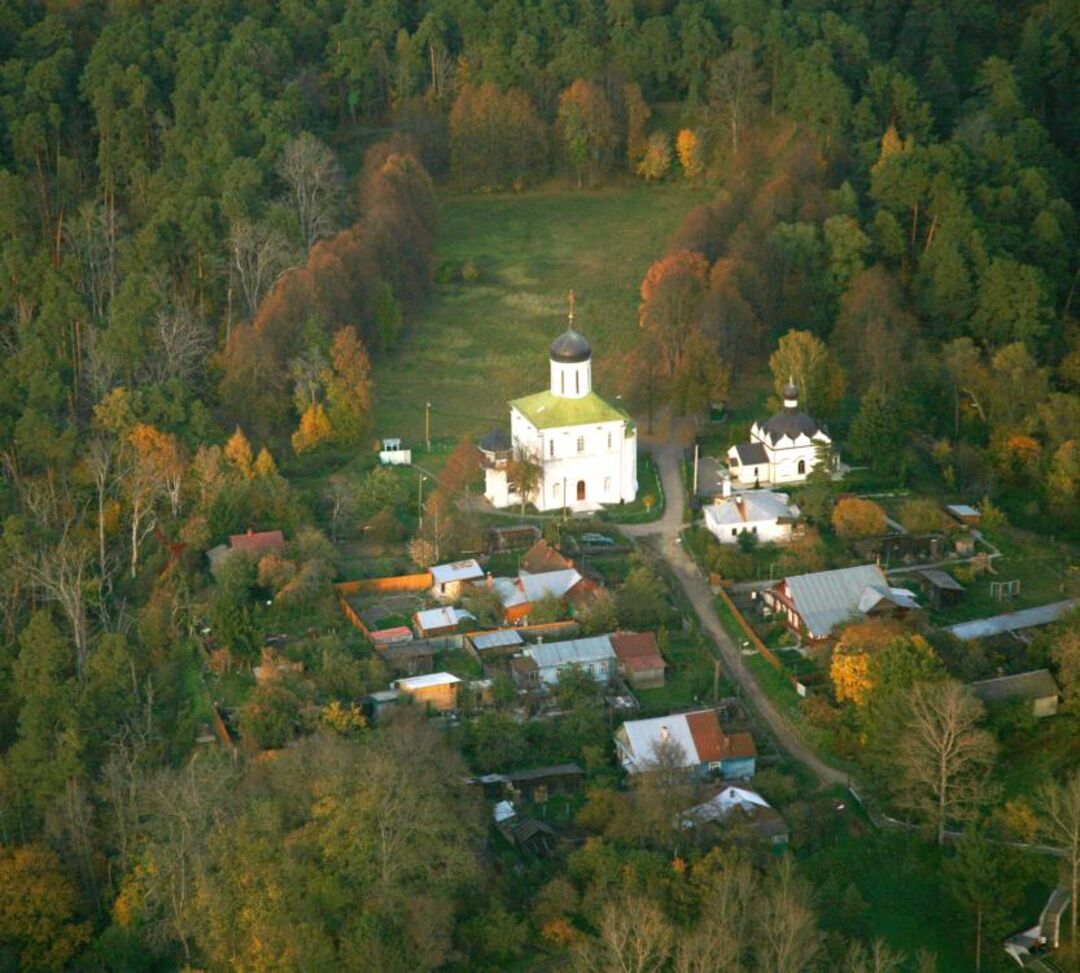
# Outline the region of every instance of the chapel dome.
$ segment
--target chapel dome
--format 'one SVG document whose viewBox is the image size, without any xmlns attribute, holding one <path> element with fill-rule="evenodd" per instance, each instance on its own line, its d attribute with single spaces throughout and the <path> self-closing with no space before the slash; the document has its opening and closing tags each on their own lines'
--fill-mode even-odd
<svg viewBox="0 0 1080 973">
<path fill-rule="evenodd" d="M 792 440 L 797 439 L 800 434 L 805 434 L 808 438 L 812 438 L 823 430 L 820 424 L 814 419 L 805 413 L 795 408 L 784 408 L 766 421 L 762 426 L 762 430 L 772 443 L 776 443 L 786 435 Z"/>
<path fill-rule="evenodd" d="M 552 361 L 563 363 L 578 363 L 588 361 L 591 357 L 591 343 L 581 334 L 571 328 L 557 337 L 550 346 L 550 357 Z"/>
</svg>

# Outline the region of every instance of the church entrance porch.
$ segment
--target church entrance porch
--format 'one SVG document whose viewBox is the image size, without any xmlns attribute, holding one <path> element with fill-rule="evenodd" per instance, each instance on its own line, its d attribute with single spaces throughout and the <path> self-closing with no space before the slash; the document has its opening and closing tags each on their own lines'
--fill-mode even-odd
<svg viewBox="0 0 1080 973">
<path fill-rule="evenodd" d="M 579 480 L 577 484 L 576 493 L 576 500 L 580 503 L 586 500 L 586 484 L 584 480 Z"/>
</svg>

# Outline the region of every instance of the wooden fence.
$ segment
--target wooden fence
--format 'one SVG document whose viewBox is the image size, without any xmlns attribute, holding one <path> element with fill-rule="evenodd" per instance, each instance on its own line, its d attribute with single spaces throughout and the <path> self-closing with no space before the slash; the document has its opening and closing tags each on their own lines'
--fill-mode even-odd
<svg viewBox="0 0 1080 973">
<path fill-rule="evenodd" d="M 334 585 L 340 597 L 347 597 L 355 594 L 374 593 L 407 592 L 426 590 L 432 587 L 433 581 L 430 571 L 414 574 L 344 582 Z"/>
<path fill-rule="evenodd" d="M 717 593 L 718 597 L 722 600 L 753 646 L 772 666 L 786 675 L 789 674 L 779 659 L 763 642 L 756 632 L 736 606 L 728 594 L 723 588 L 718 588 Z"/>
</svg>

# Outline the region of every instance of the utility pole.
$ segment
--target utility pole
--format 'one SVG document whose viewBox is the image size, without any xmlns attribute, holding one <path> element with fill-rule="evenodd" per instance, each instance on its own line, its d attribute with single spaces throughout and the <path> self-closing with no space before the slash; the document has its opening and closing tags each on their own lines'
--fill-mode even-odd
<svg viewBox="0 0 1080 973">
<path fill-rule="evenodd" d="M 427 452 L 431 453 L 430 422 L 430 414 L 431 404 L 429 400 L 425 404 L 425 439 Z"/>
<path fill-rule="evenodd" d="M 423 474 L 420 474 L 418 481 L 418 530 L 422 530 L 423 526 L 423 483 L 425 478 Z"/>
<path fill-rule="evenodd" d="M 695 441 L 694 449 L 693 472 L 693 482 L 691 504 L 698 494 L 698 476 L 699 454 L 699 443 Z"/>
</svg>

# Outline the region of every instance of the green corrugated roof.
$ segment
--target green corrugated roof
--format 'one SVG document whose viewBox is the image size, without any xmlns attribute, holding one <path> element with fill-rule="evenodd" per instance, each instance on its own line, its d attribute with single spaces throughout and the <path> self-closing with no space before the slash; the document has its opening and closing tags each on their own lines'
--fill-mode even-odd
<svg viewBox="0 0 1080 973">
<path fill-rule="evenodd" d="M 617 421 L 629 422 L 630 418 L 625 412 L 610 404 L 593 392 L 579 398 L 565 398 L 554 395 L 549 391 L 541 392 L 511 401 L 510 405 L 518 410 L 538 429 Z"/>
</svg>

